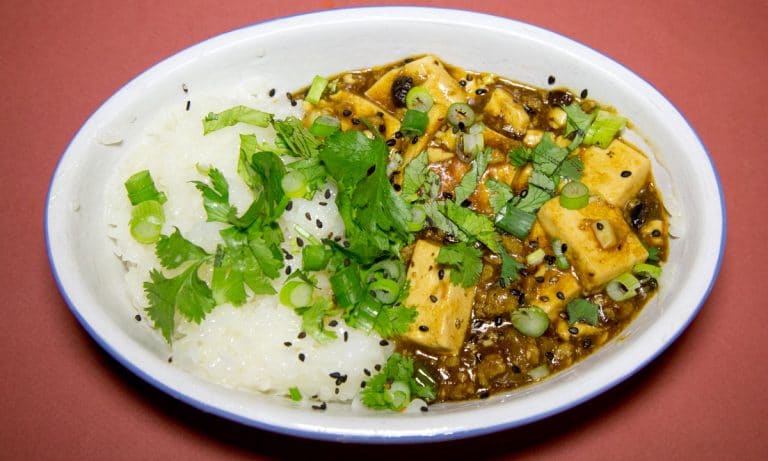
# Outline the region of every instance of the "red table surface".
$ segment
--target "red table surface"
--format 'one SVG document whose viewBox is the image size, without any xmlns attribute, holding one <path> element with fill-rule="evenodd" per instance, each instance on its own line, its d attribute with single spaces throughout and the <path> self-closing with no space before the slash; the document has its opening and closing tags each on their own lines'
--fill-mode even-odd
<svg viewBox="0 0 768 461">
<path fill-rule="evenodd" d="M 768 368 L 765 341 L 768 324 L 768 254 L 765 235 L 768 189 L 765 178 L 768 93 L 768 3 L 764 1 L 545 1 L 406 2 L 416 4 L 463 7 L 525 21 L 566 35 L 613 57 L 653 84 L 681 110 L 702 138 L 721 176 L 728 209 L 727 248 L 719 278 L 702 310 L 690 327 L 664 354 L 632 378 L 604 394 L 569 411 L 528 426 L 468 440 L 404 447 L 378 447 L 326 443 L 287 437 L 244 427 L 197 411 L 150 387 L 113 360 L 88 336 L 65 305 L 50 272 L 43 239 L 43 216 L 46 193 L 56 162 L 79 127 L 103 101 L 141 71 L 173 53 L 219 33 L 264 20 L 320 9 L 379 3 L 356 1 L 93 1 L 57 2 L 3 0 L 0 4 L 0 100 L 2 220 L 0 240 L 3 329 L 0 335 L 0 459 L 199 459 L 350 458 L 383 459 L 392 457 L 498 459 L 768 459 Z"/>
</svg>

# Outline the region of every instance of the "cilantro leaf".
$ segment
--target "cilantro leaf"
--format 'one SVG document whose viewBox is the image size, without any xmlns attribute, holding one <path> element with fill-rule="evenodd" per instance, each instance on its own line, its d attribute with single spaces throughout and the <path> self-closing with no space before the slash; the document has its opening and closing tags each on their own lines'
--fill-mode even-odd
<svg viewBox="0 0 768 461">
<path fill-rule="evenodd" d="M 319 298 L 311 306 L 296 309 L 296 311 L 302 318 L 302 330 L 309 334 L 313 339 L 319 343 L 324 343 L 336 339 L 337 335 L 334 331 L 326 330 L 324 320 L 328 316 L 332 315 L 334 308 L 333 304 L 329 299 Z"/>
<path fill-rule="evenodd" d="M 428 165 L 429 161 L 427 151 L 423 151 L 411 160 L 404 168 L 401 195 L 407 202 L 413 202 L 419 198 L 418 192 L 427 181 L 429 172 Z"/>
<path fill-rule="evenodd" d="M 552 175 L 560 164 L 568 156 L 568 150 L 557 145 L 554 141 L 551 133 L 547 132 L 543 135 L 541 140 L 536 146 L 533 151 L 533 157 L 534 169 L 548 176 Z"/>
<path fill-rule="evenodd" d="M 488 217 L 474 212 L 468 208 L 463 207 L 452 201 L 445 201 L 440 211 L 458 227 L 464 233 L 466 240 L 479 241 L 487 246 L 493 253 L 499 253 L 499 236 L 495 231 L 493 222 Z M 462 238 L 457 235 L 456 238 Z"/>
<path fill-rule="evenodd" d="M 420 383 L 415 377 L 415 365 L 413 360 L 398 353 L 394 353 L 388 359 L 383 369 L 366 382 L 366 386 L 361 393 L 361 399 L 364 405 L 372 409 L 383 410 L 387 409 L 397 411 L 403 410 L 410 402 L 413 396 L 421 398 L 429 402 L 436 398 L 436 390 L 433 386 Z M 407 387 L 409 396 L 397 395 L 391 390 L 394 383 L 401 383 Z"/>
<path fill-rule="evenodd" d="M 277 134 L 279 140 L 286 148 L 289 155 L 306 159 L 317 157 L 320 141 L 307 130 L 300 119 L 291 116 L 283 120 L 274 120 L 272 124 Z"/>
<path fill-rule="evenodd" d="M 229 194 L 228 183 L 220 170 L 213 168 L 207 173 L 211 181 L 211 186 L 201 181 L 193 181 L 196 187 L 202 194 L 204 207 L 207 214 L 207 222 L 218 222 L 229 223 L 229 217 L 234 208 L 229 203 Z M 233 213 L 236 214 L 236 209 Z"/>
<path fill-rule="evenodd" d="M 441 247 L 440 251 L 436 259 L 437 262 L 451 268 L 450 277 L 451 283 L 455 285 L 459 285 L 466 288 L 476 285 L 479 280 L 483 265 L 482 258 L 482 251 L 476 248 L 472 244 L 462 242 Z"/>
<path fill-rule="evenodd" d="M 189 320 L 198 323 L 212 310 L 215 304 L 210 288 L 198 277 L 197 272 L 201 263 L 192 265 L 180 274 L 172 278 L 167 278 L 160 272 L 154 269 L 150 273 L 150 281 L 144 282 L 144 288 L 149 304 L 145 310 L 154 323 L 155 328 L 159 328 L 167 341 L 172 343 L 172 337 L 175 326 L 175 315 L 177 311 Z"/>
<path fill-rule="evenodd" d="M 539 171 L 534 169 L 528 180 L 529 192 L 532 185 L 546 192 L 550 196 L 554 193 L 556 185 L 555 181 L 550 177 L 544 174 Z"/>
<path fill-rule="evenodd" d="M 519 168 L 522 167 L 532 159 L 533 155 L 533 150 L 524 146 L 519 146 L 514 149 L 510 151 L 508 156 L 510 163 Z"/>
<path fill-rule="evenodd" d="M 281 216 L 288 202 L 288 197 L 286 196 L 281 184 L 282 180 L 286 173 L 285 165 L 277 155 L 271 152 L 261 152 L 251 157 L 251 166 L 254 172 L 252 179 L 256 185 L 254 188 L 258 195 L 257 201 L 260 214 L 265 220 L 265 222 L 273 222 Z"/>
<path fill-rule="evenodd" d="M 258 110 L 239 105 L 218 113 L 211 112 L 203 119 L 203 129 L 204 135 L 217 130 L 240 123 L 245 123 L 264 128 L 268 126 L 273 117 L 272 115 Z"/>
<path fill-rule="evenodd" d="M 572 103 L 566 106 L 561 106 L 567 115 L 566 125 L 565 130 L 563 135 L 566 137 L 573 133 L 577 133 L 577 137 L 583 137 L 592 123 L 596 115 L 596 111 L 590 114 L 583 111 L 580 105 L 572 102 Z"/>
<path fill-rule="evenodd" d="M 174 230 L 170 236 L 161 235 L 155 246 L 155 252 L 163 267 L 170 269 L 176 268 L 189 261 L 198 261 L 205 257 L 209 256 L 205 250 L 189 241 L 182 236 L 178 228 L 174 227 Z"/>
<path fill-rule="evenodd" d="M 312 198 L 315 192 L 326 184 L 328 174 L 324 166 L 318 157 L 312 157 L 314 158 L 302 159 L 290 163 L 285 166 L 289 169 L 300 172 L 304 177 L 307 184 L 308 192 L 305 198 L 310 199 Z"/>
<path fill-rule="evenodd" d="M 519 194 L 512 202 L 515 207 L 522 211 L 532 213 L 536 213 L 541 206 L 551 198 L 550 194 L 544 190 L 534 185 L 529 185 L 525 196 Z"/>
<path fill-rule="evenodd" d="M 383 141 L 369 139 L 360 131 L 347 131 L 345 132 L 338 132 L 330 136 L 320 151 L 319 156 L 324 163 L 329 174 L 345 189 L 353 189 L 362 180 L 368 176 L 368 171 L 372 169 L 377 170 L 386 168 L 387 146 Z"/>
<path fill-rule="evenodd" d="M 383 306 L 376 319 L 373 327 L 380 336 L 384 338 L 389 338 L 398 336 L 407 332 L 411 324 L 416 318 L 419 312 L 414 308 L 406 306 L 402 305 Z"/>
<path fill-rule="evenodd" d="M 475 190 L 487 167 L 491 154 L 491 149 L 488 148 L 483 151 L 479 152 L 475 159 L 473 160 L 471 169 L 464 175 L 459 183 L 453 191 L 455 202 L 460 204 L 470 196 Z"/>
<path fill-rule="evenodd" d="M 441 230 L 447 234 L 451 235 L 462 241 L 466 241 L 470 238 L 449 219 L 440 210 L 445 208 L 445 203 L 436 201 L 428 201 L 423 204 L 423 206 L 428 218 L 430 226 Z"/>
<path fill-rule="evenodd" d="M 495 214 L 499 213 L 502 208 L 514 197 L 514 193 L 510 187 L 504 183 L 491 178 L 490 178 L 485 181 L 486 188 L 491 192 L 489 198 L 489 203 L 492 209 Z"/>
<path fill-rule="evenodd" d="M 584 167 L 583 163 L 580 158 L 573 156 L 575 157 L 568 157 L 563 161 L 555 172 L 555 175 L 564 178 L 572 180 L 578 180 L 582 178 Z"/>
<path fill-rule="evenodd" d="M 519 262 L 513 257 L 507 253 L 503 246 L 500 254 L 502 261 L 500 280 L 502 287 L 508 282 L 512 282 L 519 279 L 518 271 L 525 267 L 524 263 Z"/>
<path fill-rule="evenodd" d="M 568 303 L 567 308 L 569 323 L 572 324 L 581 321 L 593 326 L 597 325 L 599 313 L 599 306 L 586 300 L 583 298 L 577 298 Z"/>
</svg>

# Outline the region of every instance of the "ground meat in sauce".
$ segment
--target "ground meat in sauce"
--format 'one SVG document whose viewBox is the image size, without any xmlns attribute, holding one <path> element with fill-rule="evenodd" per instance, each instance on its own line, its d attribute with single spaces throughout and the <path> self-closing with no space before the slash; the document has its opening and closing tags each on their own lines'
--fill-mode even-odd
<svg viewBox="0 0 768 461">
<path fill-rule="evenodd" d="M 541 337 L 533 338 L 523 335 L 509 321 L 510 311 L 533 303 L 537 287 L 557 279 L 558 269 L 550 267 L 545 275 L 521 271 L 521 279 L 499 284 L 501 262 L 497 256 L 486 253 L 482 275 L 475 295 L 469 331 L 457 355 L 440 355 L 403 341 L 396 341 L 397 350 L 433 371 L 438 385 L 438 401 L 451 401 L 485 397 L 492 393 L 512 389 L 536 381 L 527 373 L 545 364 L 552 373 L 564 369 L 593 352 L 607 341 L 618 335 L 638 313 L 657 287 L 652 281 L 644 281 L 638 295 L 627 301 L 615 302 L 602 292 L 586 296 L 587 300 L 599 306 L 599 319 L 595 333 L 586 334 L 571 326 L 566 333 L 558 332 L 555 321 Z M 482 118 L 483 108 L 489 101 L 494 89 L 501 88 L 510 94 L 514 102 L 522 106 L 529 119 L 528 130 L 552 131 L 556 135 L 563 134 L 563 127 L 554 129 L 549 125 L 548 112 L 553 107 L 577 103 L 586 111 L 592 110 L 597 103 L 586 99 L 586 91 L 574 93 L 565 89 L 537 89 L 489 74 L 471 72 L 446 64 L 445 68 L 470 95 L 467 102 L 486 125 L 507 136 L 500 138 L 501 144 L 491 146 L 501 154 L 492 160 L 493 174 L 503 177 L 506 152 L 521 145 L 525 133 L 513 132 L 496 125 L 497 121 Z M 635 232 L 651 220 L 666 220 L 663 204 L 650 174 L 647 182 L 634 199 L 623 210 L 625 218 Z M 343 74 L 333 81 L 335 91 L 343 90 L 361 96 L 387 72 L 402 65 L 402 61 L 385 66 Z M 441 179 L 441 198 L 452 199 L 454 189 L 471 166 L 457 156 L 428 165 Z M 522 240 L 503 234 L 501 243 L 509 254 L 519 260 L 541 247 L 547 255 L 545 266 L 555 263 L 551 244 L 545 236 Z M 405 95 L 410 87 L 421 82 L 399 75 L 391 89 L 394 104 L 382 108 L 393 116 L 402 115 Z M 476 212 L 489 214 L 488 192 L 479 187 L 466 204 Z M 413 140 L 397 132 L 386 142 L 392 154 L 403 152 Z M 425 228 L 418 237 L 443 244 L 452 242 L 453 238 L 434 228 Z M 664 232 L 659 254 L 661 260 L 666 260 L 668 236 Z M 446 148 L 438 138 L 439 132 L 426 147 Z M 526 187 L 526 183 L 512 182 L 512 190 L 518 194 Z M 406 262 L 411 258 L 411 247 L 406 247 L 401 254 Z M 349 129 L 366 130 L 368 125 L 359 123 Z M 344 117 L 355 116 L 345 106 Z M 375 122 L 377 127 L 383 114 L 379 113 Z M 392 181 L 400 185 L 396 174 Z M 559 317 L 567 319 L 564 311 Z M 653 242 L 643 241 L 648 247 Z M 556 80 L 549 77 L 550 85 Z"/>
</svg>

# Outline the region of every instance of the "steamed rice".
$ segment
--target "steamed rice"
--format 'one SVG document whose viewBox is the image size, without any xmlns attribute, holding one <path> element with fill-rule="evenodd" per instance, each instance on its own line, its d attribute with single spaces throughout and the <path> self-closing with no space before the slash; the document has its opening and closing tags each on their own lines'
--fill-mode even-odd
<svg viewBox="0 0 768 461">
<path fill-rule="evenodd" d="M 135 172 L 146 169 L 150 171 L 159 190 L 166 193 L 168 200 L 163 206 L 167 218 L 162 233 L 168 236 L 176 226 L 186 238 L 213 254 L 220 240 L 219 231 L 227 225 L 207 221 L 200 193 L 191 181 L 207 179 L 197 168 L 211 166 L 219 169 L 229 182 L 231 203 L 243 213 L 254 197 L 237 172 L 240 133 L 255 133 L 259 140 L 273 143 L 275 136 L 272 128 L 259 128 L 242 124 L 203 136 L 201 119 L 209 112 L 216 112 L 240 104 L 275 114 L 279 118 L 301 114 L 300 107 L 293 107 L 283 98 L 257 97 L 253 94 L 267 95 L 268 88 L 252 82 L 221 96 L 195 95 L 189 112 L 181 105 L 160 111 L 140 143 L 125 155 L 105 191 L 107 233 L 113 241 L 115 254 L 123 261 L 126 268 L 126 289 L 134 308 L 142 315 L 148 304 L 143 287 L 151 269 L 160 267 L 152 245 L 142 245 L 131 237 L 129 230 L 131 207 L 124 188 L 124 181 Z M 337 333 L 338 339 L 325 344 L 318 344 L 308 335 L 300 339 L 301 319 L 291 308 L 279 304 L 277 295 L 269 296 L 259 295 L 238 308 L 228 304 L 217 306 L 199 325 L 177 316 L 176 336 L 172 345 L 173 364 L 207 380 L 232 388 L 286 395 L 291 387 L 297 387 L 305 398 L 312 396 L 324 401 L 353 399 L 366 377 L 366 371 L 386 362 L 393 349 L 374 333 L 368 335 L 347 327 L 340 318 L 336 327 L 325 327 Z M 292 208 L 284 213 L 279 222 L 285 236 L 282 248 L 294 256 L 284 262 L 293 269 L 301 268 L 301 253 L 296 241 L 296 225 L 319 238 L 343 234 L 343 224 L 334 203 L 335 189 L 329 185 L 317 193 L 312 201 L 294 199 Z M 327 278 L 318 273 L 321 296 L 331 297 Z M 283 276 L 272 283 L 278 291 L 284 280 Z M 210 282 L 210 274 L 201 274 L 202 279 Z M 164 341 L 158 331 L 158 341 Z"/>
</svg>

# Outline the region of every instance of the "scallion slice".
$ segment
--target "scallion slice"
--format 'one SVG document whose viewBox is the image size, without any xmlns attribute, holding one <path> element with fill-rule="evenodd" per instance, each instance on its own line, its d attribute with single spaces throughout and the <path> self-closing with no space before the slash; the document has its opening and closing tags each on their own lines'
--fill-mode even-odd
<svg viewBox="0 0 768 461">
<path fill-rule="evenodd" d="M 645 263 L 641 263 L 634 266 L 632 272 L 636 275 L 643 277 L 656 279 L 657 280 L 661 277 L 662 269 L 658 266 Z"/>
<path fill-rule="evenodd" d="M 305 100 L 313 104 L 318 104 L 321 98 L 323 93 L 329 82 L 327 78 L 317 75 L 314 78 L 306 97 Z"/>
<path fill-rule="evenodd" d="M 310 134 L 320 137 L 327 137 L 340 130 L 341 123 L 339 119 L 330 115 L 324 114 L 316 117 L 309 129 Z"/>
<path fill-rule="evenodd" d="M 474 158 L 478 152 L 482 151 L 485 147 L 484 142 L 484 137 L 482 133 L 463 133 L 462 138 L 463 150 L 466 155 L 472 158 Z"/>
<path fill-rule="evenodd" d="M 638 279 L 629 273 L 625 273 L 610 281 L 606 287 L 606 292 L 611 299 L 618 302 L 630 299 L 637 294 L 636 290 L 640 288 L 641 285 Z"/>
<path fill-rule="evenodd" d="M 570 266 L 570 264 L 565 256 L 563 251 L 566 247 L 560 239 L 554 239 L 552 242 L 552 247 L 554 254 L 556 258 L 556 264 L 559 269 L 564 270 L 568 269 Z"/>
<path fill-rule="evenodd" d="M 366 294 L 363 287 L 359 272 L 359 266 L 352 264 L 341 269 L 329 278 L 332 289 L 338 305 L 345 309 L 351 308 L 363 300 Z"/>
<path fill-rule="evenodd" d="M 296 169 L 285 174 L 282 179 L 281 182 L 282 189 L 289 198 L 300 198 L 305 196 L 308 191 L 308 187 L 306 179 L 302 173 Z"/>
<path fill-rule="evenodd" d="M 518 238 L 523 239 L 528 235 L 536 219 L 536 214 L 521 210 L 511 205 L 507 205 L 502 210 L 496 219 L 495 226 L 508 233 Z"/>
<path fill-rule="evenodd" d="M 302 266 L 305 271 L 317 271 L 325 269 L 331 257 L 331 251 L 327 249 L 324 245 L 320 244 L 321 245 L 307 245 L 302 248 Z"/>
<path fill-rule="evenodd" d="M 595 119 L 586 131 L 583 143 L 587 145 L 597 144 L 601 147 L 606 148 L 621 129 L 623 129 L 627 122 L 626 118 L 619 116 L 603 110 L 599 110 Z"/>
<path fill-rule="evenodd" d="M 529 371 L 528 374 L 531 378 L 538 381 L 546 377 L 550 374 L 550 370 L 546 364 L 543 364 Z"/>
<path fill-rule="evenodd" d="M 403 264 L 399 261 L 391 259 L 389 260 L 383 260 L 375 263 L 367 270 L 366 283 L 371 283 L 378 278 L 382 278 L 394 280 L 401 284 L 405 274 L 405 270 Z"/>
<path fill-rule="evenodd" d="M 476 117 L 475 113 L 471 106 L 465 103 L 454 103 L 447 109 L 447 121 L 453 126 L 459 129 L 463 129 L 471 126 L 474 124 Z"/>
<path fill-rule="evenodd" d="M 165 219 L 163 208 L 160 202 L 155 200 L 146 200 L 133 207 L 131 213 L 131 218 L 129 222 L 130 233 L 134 239 L 140 243 L 149 244 L 156 242 L 159 238 Z"/>
<path fill-rule="evenodd" d="M 302 396 L 298 388 L 299 387 L 294 386 L 289 388 L 289 396 L 292 401 L 300 401 L 302 400 Z"/>
<path fill-rule="evenodd" d="M 143 170 L 134 174 L 125 181 L 125 186 L 131 204 L 135 206 L 144 201 L 153 200 L 163 204 L 167 199 L 165 194 L 157 190 L 149 170 Z"/>
<path fill-rule="evenodd" d="M 406 106 L 408 109 L 412 109 L 424 112 L 428 112 L 433 105 L 433 99 L 427 89 L 422 86 L 413 86 L 408 92 L 406 96 Z"/>
<path fill-rule="evenodd" d="M 526 261 L 527 265 L 532 266 L 537 266 L 543 262 L 546 255 L 544 250 L 542 248 L 538 248 L 538 249 L 534 251 L 526 256 Z"/>
<path fill-rule="evenodd" d="M 404 409 L 410 401 L 411 394 L 409 384 L 403 381 L 394 381 L 385 392 L 385 399 L 391 403 L 393 409 Z"/>
<path fill-rule="evenodd" d="M 546 312 L 542 309 L 536 306 L 521 308 L 514 311 L 510 314 L 510 321 L 515 328 L 523 334 L 530 337 L 540 337 L 547 329 L 550 322 Z"/>
<path fill-rule="evenodd" d="M 428 113 L 413 109 L 408 109 L 406 112 L 401 124 L 400 132 L 407 136 L 420 136 L 425 132 L 429 119 L 427 114 Z"/>
<path fill-rule="evenodd" d="M 309 306 L 312 300 L 312 296 L 314 289 L 311 285 L 301 280 L 291 280 L 284 285 L 279 294 L 279 299 L 282 304 L 292 308 L 297 308 Z"/>
<path fill-rule="evenodd" d="M 589 202 L 589 190 L 586 185 L 585 185 L 579 181 L 571 181 L 562 188 L 559 200 L 562 207 L 572 210 L 584 208 Z"/>
<path fill-rule="evenodd" d="M 412 232 L 417 232 L 421 230 L 424 226 L 425 221 L 427 216 L 426 211 L 422 205 L 416 205 L 412 207 L 411 212 L 412 219 L 407 223 L 408 230 Z"/>
<path fill-rule="evenodd" d="M 369 284 L 368 287 L 373 296 L 379 301 L 384 304 L 393 304 L 397 299 L 400 293 L 400 285 L 395 281 L 390 279 L 380 278 Z"/>
</svg>

